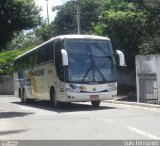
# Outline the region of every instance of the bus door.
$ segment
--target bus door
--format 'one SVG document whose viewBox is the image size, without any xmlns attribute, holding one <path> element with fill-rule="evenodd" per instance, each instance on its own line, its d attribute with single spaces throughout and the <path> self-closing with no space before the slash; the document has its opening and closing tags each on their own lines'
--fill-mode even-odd
<svg viewBox="0 0 160 146">
<path fill-rule="evenodd" d="M 62 63 L 62 57 L 61 53 L 62 45 L 61 40 L 56 40 L 55 43 L 55 64 L 56 74 L 58 79 L 56 82 L 55 80 L 56 86 L 59 90 L 60 94 L 64 93 L 64 69 Z"/>
<path fill-rule="evenodd" d="M 29 55 L 29 65 L 30 67 L 28 71 L 28 84 L 30 85 L 28 89 L 28 93 L 30 97 L 35 98 L 36 98 L 37 93 L 38 94 L 37 79 L 37 71 L 36 73 L 38 66 L 38 59 L 39 51 L 33 51 L 35 52 L 31 52 L 33 53 Z"/>
</svg>

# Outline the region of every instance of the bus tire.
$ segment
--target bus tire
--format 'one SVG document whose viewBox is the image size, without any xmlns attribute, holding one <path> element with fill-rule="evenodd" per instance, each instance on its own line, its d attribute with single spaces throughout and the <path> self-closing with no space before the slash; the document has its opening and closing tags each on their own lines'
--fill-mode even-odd
<svg viewBox="0 0 160 146">
<path fill-rule="evenodd" d="M 24 88 L 23 88 L 21 97 L 21 101 L 22 103 L 26 103 L 27 102 L 27 98 L 26 93 Z"/>
<path fill-rule="evenodd" d="M 101 101 L 99 100 L 95 101 L 91 101 L 92 107 L 96 108 L 99 107 Z"/>
<path fill-rule="evenodd" d="M 50 92 L 50 99 L 51 103 L 55 108 L 58 104 L 56 98 L 56 93 L 54 87 L 51 87 Z"/>
<path fill-rule="evenodd" d="M 18 96 L 21 100 L 22 93 L 21 92 L 21 88 L 19 88 Z"/>
</svg>

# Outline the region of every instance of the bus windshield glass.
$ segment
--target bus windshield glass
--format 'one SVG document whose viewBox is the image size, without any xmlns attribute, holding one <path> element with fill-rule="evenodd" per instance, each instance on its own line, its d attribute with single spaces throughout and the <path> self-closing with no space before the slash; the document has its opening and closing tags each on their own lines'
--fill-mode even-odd
<svg viewBox="0 0 160 146">
<path fill-rule="evenodd" d="M 82 40 L 77 39 L 73 40 L 65 40 L 64 45 L 67 51 L 68 55 L 68 60 L 67 77 L 67 81 L 70 82 L 84 83 L 93 82 L 108 82 L 115 81 L 115 63 L 114 59 L 111 45 L 109 40 Z"/>
</svg>

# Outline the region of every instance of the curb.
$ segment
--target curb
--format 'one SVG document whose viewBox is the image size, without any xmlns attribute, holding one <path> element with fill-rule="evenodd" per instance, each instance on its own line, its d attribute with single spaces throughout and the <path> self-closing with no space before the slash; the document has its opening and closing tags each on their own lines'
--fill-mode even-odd
<svg viewBox="0 0 160 146">
<path fill-rule="evenodd" d="M 134 106 L 145 107 L 156 108 L 160 109 L 160 105 L 150 104 L 146 103 L 132 102 L 120 101 L 110 100 L 106 100 L 103 102 L 108 103 L 121 104 L 130 105 Z"/>
<path fill-rule="evenodd" d="M 0 95 L 0 98 L 12 97 L 16 97 L 13 95 Z"/>
</svg>

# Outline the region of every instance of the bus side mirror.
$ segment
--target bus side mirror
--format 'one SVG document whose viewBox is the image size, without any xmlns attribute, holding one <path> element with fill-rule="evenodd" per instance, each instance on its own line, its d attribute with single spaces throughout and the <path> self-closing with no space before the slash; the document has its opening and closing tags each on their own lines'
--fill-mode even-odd
<svg viewBox="0 0 160 146">
<path fill-rule="evenodd" d="M 68 54 L 66 50 L 64 49 L 61 50 L 62 60 L 63 66 L 68 66 Z"/>
<path fill-rule="evenodd" d="M 119 57 L 119 66 L 126 66 L 125 61 L 124 55 L 122 51 L 118 50 L 116 50 L 116 53 Z"/>
</svg>

